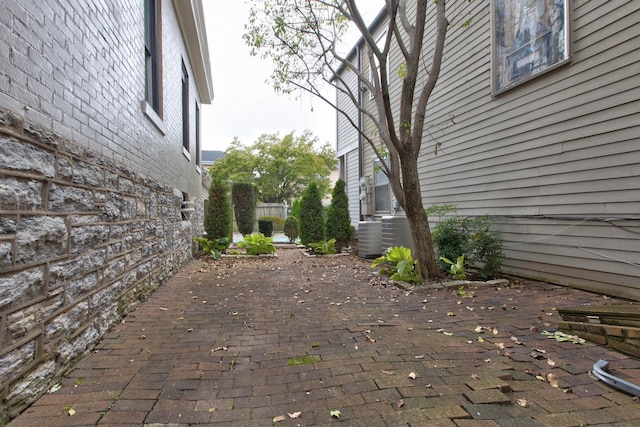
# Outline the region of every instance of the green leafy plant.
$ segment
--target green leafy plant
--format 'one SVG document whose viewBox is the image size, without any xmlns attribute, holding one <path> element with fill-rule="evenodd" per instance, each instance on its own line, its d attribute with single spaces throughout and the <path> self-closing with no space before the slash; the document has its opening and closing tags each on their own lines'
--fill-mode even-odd
<svg viewBox="0 0 640 427">
<path fill-rule="evenodd" d="M 325 240 L 318 242 L 314 243 L 310 243 L 308 245 L 311 249 L 313 254 L 318 255 L 328 255 L 337 253 L 336 245 L 336 241 L 335 237 L 330 239 L 325 241 Z"/>
<path fill-rule="evenodd" d="M 244 239 L 238 243 L 238 247 L 243 248 L 246 250 L 247 255 L 252 255 L 271 254 L 275 253 L 276 249 L 273 243 L 273 239 L 271 237 L 267 237 L 261 233 L 253 233 L 250 235 L 244 236 Z"/>
<path fill-rule="evenodd" d="M 290 242 L 294 242 L 298 237 L 298 220 L 293 216 L 288 216 L 284 223 L 284 234 L 288 237 Z"/>
<path fill-rule="evenodd" d="M 332 193 L 331 203 L 327 211 L 326 233 L 328 238 L 334 238 L 336 242 L 335 244 L 337 252 L 341 252 L 343 248 L 348 247 L 351 241 L 353 230 L 349 211 L 348 200 L 345 188 L 346 184 L 344 180 L 338 180 L 336 183 Z"/>
<path fill-rule="evenodd" d="M 504 258 L 502 238 L 499 231 L 495 230 L 493 221 L 489 216 L 471 217 L 454 216 L 446 217 L 447 212 L 455 211 L 455 205 L 445 205 L 443 206 L 433 206 L 427 209 L 427 214 L 437 216 L 439 220 L 432 233 L 433 242 L 438 256 L 438 265 L 442 271 L 451 271 L 451 265 L 443 259 L 452 260 L 463 254 L 466 272 L 472 266 L 479 268 L 478 275 L 483 278 L 499 276 L 501 263 Z"/>
<path fill-rule="evenodd" d="M 421 277 L 416 268 L 418 262 L 412 258 L 410 249 L 402 246 L 392 246 L 387 249 L 384 255 L 374 260 L 372 264 L 373 268 L 380 266 L 379 274 L 384 274 L 389 276 L 394 280 L 412 283 L 420 283 Z"/>
<path fill-rule="evenodd" d="M 217 239 L 210 239 L 203 237 L 195 237 L 194 240 L 198 243 L 200 247 L 204 252 L 212 255 L 214 259 L 220 259 L 222 255 L 229 246 L 229 237 L 224 237 Z"/>
<path fill-rule="evenodd" d="M 464 255 L 460 255 L 455 263 L 449 259 L 445 257 L 438 258 L 445 263 L 450 265 L 450 273 L 458 280 L 466 280 L 466 275 L 464 263 Z"/>
<path fill-rule="evenodd" d="M 267 237 L 272 237 L 273 233 L 273 221 L 268 219 L 259 219 L 258 222 L 258 226 L 259 232 L 263 234 Z"/>
</svg>

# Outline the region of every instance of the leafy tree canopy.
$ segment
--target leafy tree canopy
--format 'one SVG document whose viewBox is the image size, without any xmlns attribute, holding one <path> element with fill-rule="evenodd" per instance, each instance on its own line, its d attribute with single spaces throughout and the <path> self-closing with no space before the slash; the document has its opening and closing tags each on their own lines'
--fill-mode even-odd
<svg viewBox="0 0 640 427">
<path fill-rule="evenodd" d="M 330 186 L 329 175 L 338 166 L 335 153 L 328 143 L 318 147 L 318 139 L 308 130 L 297 136 L 291 133 L 281 137 L 277 134 L 262 134 L 252 146 L 244 146 L 236 137 L 225 153 L 225 157 L 216 161 L 210 169 L 210 173 L 213 179 L 220 179 L 251 183 L 258 188 L 260 201 L 267 203 L 281 203 L 301 196 L 310 183 L 315 182 L 322 194 L 327 194 Z"/>
</svg>

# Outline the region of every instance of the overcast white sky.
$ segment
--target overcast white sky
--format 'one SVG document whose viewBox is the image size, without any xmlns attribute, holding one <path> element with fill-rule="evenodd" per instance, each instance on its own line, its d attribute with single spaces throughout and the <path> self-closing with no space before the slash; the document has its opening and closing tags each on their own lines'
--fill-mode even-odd
<svg viewBox="0 0 640 427">
<path fill-rule="evenodd" d="M 276 94 L 270 85 L 265 82 L 271 73 L 272 66 L 270 61 L 250 56 L 248 47 L 242 38 L 248 15 L 249 7 L 244 0 L 203 0 L 206 27 L 212 70 L 214 97 L 211 105 L 202 105 L 201 122 L 202 150 L 225 150 L 234 138 L 238 137 L 243 144 L 250 145 L 262 134 L 279 133 L 283 136 L 292 131 L 299 135 L 307 128 L 323 143 L 328 142 L 335 148 L 336 138 L 336 111 L 320 100 L 306 95 L 296 100 L 289 96 Z M 363 0 L 362 4 L 368 6 L 368 16 L 374 17 L 384 5 L 384 0 Z"/>
</svg>

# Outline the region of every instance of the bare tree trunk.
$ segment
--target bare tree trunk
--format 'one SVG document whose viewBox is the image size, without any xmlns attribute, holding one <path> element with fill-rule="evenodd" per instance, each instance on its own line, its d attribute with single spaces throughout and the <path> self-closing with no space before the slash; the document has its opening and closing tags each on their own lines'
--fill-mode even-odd
<svg viewBox="0 0 640 427">
<path fill-rule="evenodd" d="M 415 256 L 418 261 L 421 273 L 423 278 L 440 278 L 444 276 L 437 266 L 433 246 L 427 215 L 423 206 L 417 167 L 417 163 L 415 159 L 411 159 L 411 154 L 401 153 L 402 177 L 404 192 L 404 204 L 403 208 L 408 220 L 412 236 L 415 252 Z"/>
</svg>

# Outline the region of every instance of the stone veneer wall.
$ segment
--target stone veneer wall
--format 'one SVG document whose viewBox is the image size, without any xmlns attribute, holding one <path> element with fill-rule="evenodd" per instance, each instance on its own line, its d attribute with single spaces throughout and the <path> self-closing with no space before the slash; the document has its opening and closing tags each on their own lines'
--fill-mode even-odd
<svg viewBox="0 0 640 427">
<path fill-rule="evenodd" d="M 192 200 L 196 208 L 189 221 L 182 218 L 182 192 L 128 169 L 89 149 L 37 128 L 14 115 L 0 110 L 0 397 L 3 402 L 0 420 L 17 414 L 42 393 L 78 358 L 88 352 L 94 345 L 121 316 L 132 309 L 192 256 L 192 235 L 202 235 L 203 200 Z"/>
</svg>

